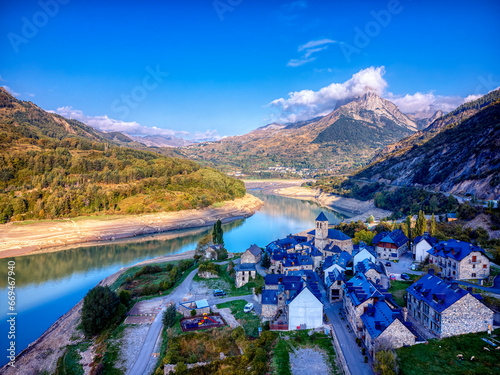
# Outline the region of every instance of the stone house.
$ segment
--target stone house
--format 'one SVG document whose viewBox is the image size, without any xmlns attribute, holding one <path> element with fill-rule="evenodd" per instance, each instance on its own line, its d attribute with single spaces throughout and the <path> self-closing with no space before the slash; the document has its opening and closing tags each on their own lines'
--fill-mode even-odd
<svg viewBox="0 0 500 375">
<path fill-rule="evenodd" d="M 183 314 L 184 317 L 191 317 L 191 313 L 194 309 L 196 311 L 196 315 L 202 315 L 205 313 L 209 314 L 210 312 L 210 308 L 208 303 L 206 299 L 202 299 L 204 300 L 182 302 L 179 304 L 179 308 L 178 311 Z"/>
<path fill-rule="evenodd" d="M 315 219 L 315 229 L 307 233 L 307 241 L 313 241 L 314 245 L 319 251 L 323 251 L 327 246 L 338 246 L 342 250 L 349 252 L 349 254 L 352 254 L 353 244 L 351 238 L 340 231 L 335 229 L 329 229 L 329 224 L 327 219 L 323 212 Z"/>
<path fill-rule="evenodd" d="M 429 258 L 429 263 L 437 265 L 441 268 L 443 276 L 450 277 L 456 279 L 485 279 L 489 277 L 490 273 L 490 260 L 486 255 L 484 249 L 466 242 L 451 239 L 449 240 L 440 242 L 428 250 Z"/>
<path fill-rule="evenodd" d="M 238 265 L 235 267 L 236 277 L 235 284 L 236 282 L 236 288 L 239 288 L 243 286 L 248 283 L 251 279 L 255 279 L 256 275 L 256 267 L 255 263 L 242 263 Z"/>
<path fill-rule="evenodd" d="M 374 263 L 369 259 L 365 259 L 357 264 L 354 269 L 355 274 L 361 273 L 370 281 L 377 283 L 381 280 L 382 272 L 381 266 Z"/>
<path fill-rule="evenodd" d="M 431 248 L 437 244 L 437 239 L 431 236 L 426 232 L 421 236 L 415 237 L 412 247 L 413 258 L 415 261 L 422 262 L 429 256 L 428 252 Z"/>
<path fill-rule="evenodd" d="M 257 245 L 253 244 L 242 254 L 241 259 L 241 264 L 246 263 L 251 263 L 255 264 L 261 261 L 262 255 L 262 250 Z"/>
<path fill-rule="evenodd" d="M 376 347 L 381 347 L 395 349 L 399 348 L 403 346 L 414 345 L 416 341 L 416 336 L 413 331 L 410 323 L 406 322 L 403 314 L 401 310 L 392 309 L 385 301 L 384 297 L 380 297 L 378 301 L 373 304 L 369 304 L 361 316 L 363 326 L 362 335 L 363 341 L 371 356 L 374 357 Z"/>
<path fill-rule="evenodd" d="M 389 232 L 382 232 L 378 234 L 374 237 L 373 242 L 378 259 L 387 259 L 394 260 L 399 259 L 399 256 L 403 254 L 408 248 L 408 239 L 404 233 L 399 229 Z"/>
<path fill-rule="evenodd" d="M 303 255 L 295 253 L 290 253 L 292 254 L 287 254 L 281 262 L 281 266 L 280 273 L 285 274 L 290 271 L 309 270 L 313 270 L 314 263 L 311 257 L 307 255 Z"/>
<path fill-rule="evenodd" d="M 345 280 L 345 276 L 344 272 L 342 272 L 335 268 L 335 269 L 327 274 L 325 280 L 325 286 L 327 291 L 328 299 L 330 303 L 341 301 L 343 298 L 343 287 Z"/>
<path fill-rule="evenodd" d="M 368 305 L 376 303 L 380 298 L 384 296 L 377 288 L 374 283 L 368 280 L 363 273 L 358 273 L 358 274 L 345 283 L 343 287 L 344 291 L 343 306 L 348 322 L 355 333 L 357 337 L 361 337 L 363 324 L 362 323 L 361 317 Z"/>
<path fill-rule="evenodd" d="M 323 263 L 323 276 L 325 280 L 327 275 L 335 269 L 337 269 L 342 272 L 345 272 L 352 257 L 347 251 L 340 252 L 342 253 L 331 255 L 333 256 L 326 257 Z"/>
<path fill-rule="evenodd" d="M 429 273 L 407 288 L 408 295 L 407 302 L 409 320 L 419 324 L 428 336 L 442 338 L 469 333 L 487 331 L 489 326 L 493 325 L 494 312 L 483 304 L 480 295 L 472 294 L 472 290 L 465 290 L 458 286 L 458 282 L 448 282 L 434 275 L 434 270 L 429 268 Z"/>
</svg>

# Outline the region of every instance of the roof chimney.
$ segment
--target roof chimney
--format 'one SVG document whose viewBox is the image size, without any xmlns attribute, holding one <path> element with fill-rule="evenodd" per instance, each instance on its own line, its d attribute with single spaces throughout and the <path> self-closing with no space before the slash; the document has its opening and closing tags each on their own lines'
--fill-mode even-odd
<svg viewBox="0 0 500 375">
<path fill-rule="evenodd" d="M 429 268 L 428 271 L 429 276 L 430 275 L 434 275 L 435 270 L 433 269 L 435 268 Z"/>
</svg>

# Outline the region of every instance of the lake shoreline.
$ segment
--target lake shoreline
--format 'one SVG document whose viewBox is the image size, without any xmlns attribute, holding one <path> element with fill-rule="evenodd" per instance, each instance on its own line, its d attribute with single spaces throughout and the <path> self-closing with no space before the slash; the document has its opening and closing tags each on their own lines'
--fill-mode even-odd
<svg viewBox="0 0 500 375">
<path fill-rule="evenodd" d="M 16 356 L 15 368 L 5 365 L 0 370 L 0 375 L 29 375 L 36 374 L 44 370 L 54 373 L 58 358 L 60 357 L 65 350 L 67 345 L 71 345 L 82 339 L 82 333 L 77 330 L 81 315 L 81 311 L 83 304 L 83 298 L 72 308 L 47 329 L 42 335 Z M 120 270 L 101 280 L 97 285 L 102 286 L 111 286 L 123 272 L 133 267 L 149 264 L 160 263 L 185 259 L 192 259 L 196 250 L 190 250 L 182 253 L 160 256 L 137 263 L 133 265 L 121 268 Z"/>
<path fill-rule="evenodd" d="M 357 221 L 359 220 L 364 221 L 372 214 L 376 221 L 391 215 L 391 211 L 381 209 L 376 207 L 373 200 L 363 201 L 351 198 L 346 198 L 338 195 L 325 193 L 318 189 L 313 189 L 300 186 L 309 180 L 245 180 L 245 185 L 247 189 L 261 189 L 268 193 L 296 199 L 311 201 L 323 207 L 334 210 L 349 217 L 343 220 L 344 222 Z"/>
<path fill-rule="evenodd" d="M 227 201 L 202 209 L 139 215 L 119 215 L 105 218 L 95 217 L 50 221 L 44 221 L 25 224 L 19 222 L 0 225 L 0 259 L 10 257 L 65 250 L 70 248 L 100 245 L 119 242 L 136 241 L 142 236 L 157 234 L 163 234 L 169 237 L 169 232 L 185 229 L 193 229 L 211 226 L 219 219 L 224 223 L 252 216 L 264 203 L 259 199 L 247 193 L 244 198 L 238 198 L 233 201 Z"/>
</svg>

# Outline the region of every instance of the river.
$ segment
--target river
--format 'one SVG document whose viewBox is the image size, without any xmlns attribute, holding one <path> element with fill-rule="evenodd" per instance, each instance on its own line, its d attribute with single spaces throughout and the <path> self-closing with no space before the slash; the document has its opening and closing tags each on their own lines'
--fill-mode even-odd
<svg viewBox="0 0 500 375">
<path fill-rule="evenodd" d="M 25 348 L 84 297 L 88 290 L 92 288 L 101 280 L 122 268 L 144 260 L 163 255 L 175 254 L 194 249 L 200 238 L 210 231 L 210 227 L 172 232 L 173 238 L 165 240 L 154 236 L 143 237 L 134 242 L 126 242 L 70 249 L 56 252 L 36 254 L 0 260 L 1 273 L 0 286 L 0 337 L 1 349 L 0 366 L 7 364 L 8 332 L 9 328 L 7 320 L 8 307 L 7 270 L 9 261 L 15 260 L 16 298 L 16 354 Z M 223 225 L 225 246 L 231 252 L 242 252 L 254 243 L 262 247 L 275 239 L 310 228 L 314 228 L 314 220 L 321 211 L 325 213 L 331 224 L 339 222 L 344 216 L 334 211 L 330 211 L 311 202 L 267 194 L 259 190 L 248 191 L 263 200 L 266 204 L 251 217 L 229 223 Z"/>
</svg>

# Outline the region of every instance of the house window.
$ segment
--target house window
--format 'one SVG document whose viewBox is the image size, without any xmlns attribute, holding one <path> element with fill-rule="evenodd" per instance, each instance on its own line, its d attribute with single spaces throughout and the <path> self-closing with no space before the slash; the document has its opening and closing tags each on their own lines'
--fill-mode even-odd
<svg viewBox="0 0 500 375">
<path fill-rule="evenodd" d="M 457 274 L 455 273 L 457 272 L 453 271 L 453 275 Z"/>
<path fill-rule="evenodd" d="M 476 268 L 476 267 L 475 263 L 472 267 L 472 268 Z"/>
<path fill-rule="evenodd" d="M 487 268 L 487 265 L 485 264 L 484 263 L 483 268 Z"/>
<path fill-rule="evenodd" d="M 475 278 L 476 277 L 476 273 L 472 273 L 471 277 Z"/>
<path fill-rule="evenodd" d="M 472 262 L 476 262 L 477 258 L 477 256 L 472 256 Z"/>
</svg>

